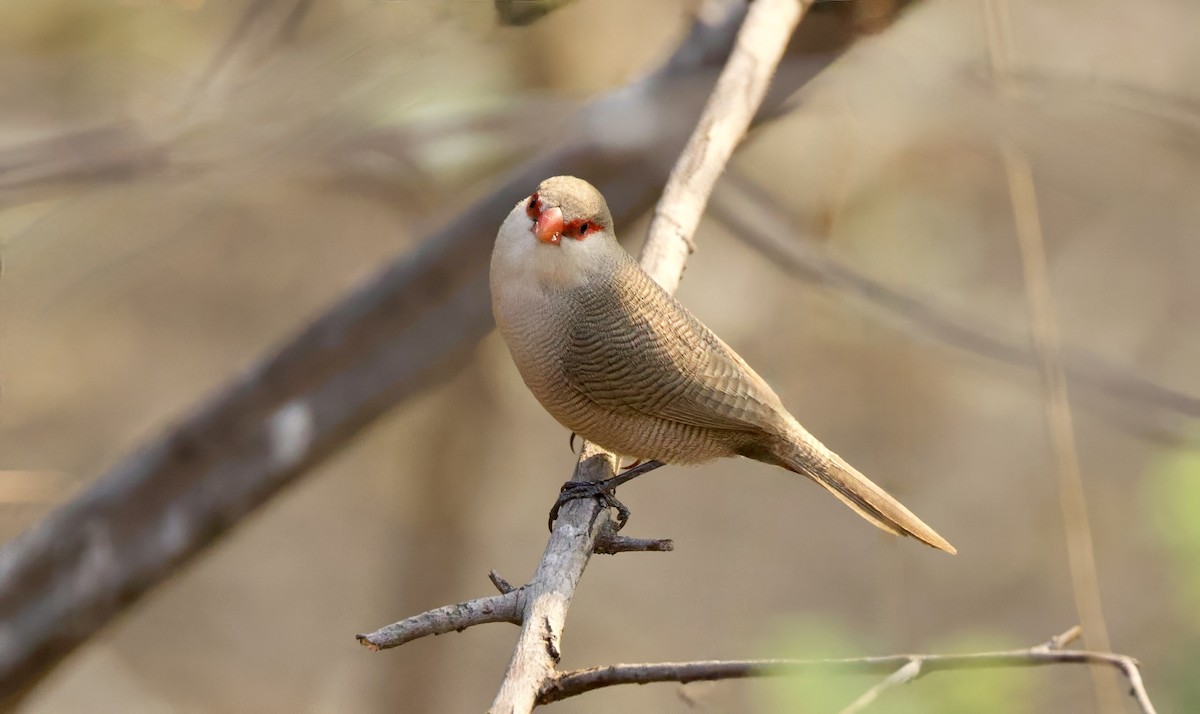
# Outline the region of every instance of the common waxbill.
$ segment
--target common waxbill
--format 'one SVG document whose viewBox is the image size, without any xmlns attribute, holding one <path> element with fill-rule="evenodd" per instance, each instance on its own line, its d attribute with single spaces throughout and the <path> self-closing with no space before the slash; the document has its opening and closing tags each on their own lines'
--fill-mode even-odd
<svg viewBox="0 0 1200 714">
<path fill-rule="evenodd" d="M 772 389 L 744 360 L 645 273 L 616 240 L 611 216 L 601 192 L 580 178 L 561 176 L 544 180 L 533 194 L 517 204 L 500 227 L 491 260 L 490 275 L 494 317 L 522 378 L 544 408 L 567 429 L 619 455 L 665 463 L 696 464 L 722 457 L 742 456 L 779 466 L 811 478 L 871 523 L 896 535 L 910 535 L 939 550 L 955 553 L 954 547 L 898 502 L 809 434 L 783 405 Z"/>
</svg>

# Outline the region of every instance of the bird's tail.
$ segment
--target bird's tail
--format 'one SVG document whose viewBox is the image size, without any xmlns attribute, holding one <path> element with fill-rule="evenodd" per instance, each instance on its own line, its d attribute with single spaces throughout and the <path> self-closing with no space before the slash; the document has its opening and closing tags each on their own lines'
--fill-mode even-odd
<svg viewBox="0 0 1200 714">
<path fill-rule="evenodd" d="M 779 441 L 774 454 L 785 468 L 810 478 L 825 488 L 865 519 L 882 529 L 897 535 L 914 537 L 932 547 L 952 554 L 956 553 L 956 549 L 899 502 L 802 429 L 794 438 Z"/>
</svg>

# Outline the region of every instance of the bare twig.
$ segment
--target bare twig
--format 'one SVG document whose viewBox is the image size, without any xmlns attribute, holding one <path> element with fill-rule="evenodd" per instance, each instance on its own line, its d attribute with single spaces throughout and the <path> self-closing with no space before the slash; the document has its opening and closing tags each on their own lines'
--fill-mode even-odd
<svg viewBox="0 0 1200 714">
<path fill-rule="evenodd" d="M 560 642 L 569 606 L 580 578 L 593 552 L 597 536 L 611 522 L 610 511 L 589 498 L 569 502 L 562 508 L 541 560 L 529 584 L 521 633 L 503 680 L 489 711 L 495 714 L 532 711 L 540 685 L 552 676 L 561 656 Z M 615 472 L 616 460 L 612 455 L 589 443 L 584 443 L 574 479 L 594 481 L 610 477 Z"/>
<path fill-rule="evenodd" d="M 388 408 L 447 373 L 468 356 L 470 348 L 492 328 L 487 279 L 488 258 L 497 222 L 520 196 L 550 174 L 584 174 L 605 193 L 616 220 L 630 221 L 649 206 L 667 171 L 646 156 L 682 145 L 687 128 L 667 121 L 620 150 L 587 137 L 575 139 L 527 162 L 491 193 L 478 200 L 425 240 L 421 249 L 386 268 L 277 351 L 261 360 L 230 386 L 219 391 L 172 429 L 152 440 L 32 529 L 0 549 L 0 620 L 6 636 L 0 639 L 0 703 L 18 698 L 67 653 L 247 514 L 339 447 Z M 668 60 L 661 71 L 629 89 L 600 98 L 583 111 L 670 116 L 687 108 L 671 90 L 675 84 L 708 74 L 707 63 L 731 37 L 693 31 L 678 50 L 694 60 Z M 652 82 L 654 91 L 636 91 Z"/>
<path fill-rule="evenodd" d="M 1116 668 L 1128 678 L 1132 695 L 1144 714 L 1156 714 L 1141 677 L 1137 661 L 1129 656 L 1104 652 L 1073 650 L 1053 650 L 1044 644 L 1034 648 L 958 655 L 926 654 L 907 654 L 847 659 L 805 660 L 775 659 L 761 660 L 674 662 L 644 664 L 623 664 L 561 672 L 545 685 L 538 700 L 542 705 L 608 686 L 662 682 L 686 683 L 700 681 L 788 675 L 817 670 L 841 674 L 864 674 L 895 675 L 898 669 L 908 668 L 905 675 L 916 670 L 913 678 L 944 671 L 1071 664 L 1096 664 Z M 920 667 L 909 666 L 917 660 Z"/>
<path fill-rule="evenodd" d="M 609 532 L 602 532 L 598 537 L 594 549 L 594 553 L 611 555 L 626 552 L 669 552 L 674 550 L 674 542 L 670 539 L 648 539 L 632 538 Z"/>
<path fill-rule="evenodd" d="M 1051 445 L 1054 453 L 1060 503 L 1066 534 L 1069 567 L 1077 611 L 1092 645 L 1107 652 L 1111 647 L 1101 601 L 1094 548 L 1076 442 L 1066 379 L 1062 366 L 1059 331 L 1048 279 L 1043 236 L 1033 172 L 1028 157 L 1018 148 L 1005 142 L 1001 150 L 1012 206 L 1035 348 Z M 1003 0 L 985 0 L 985 20 L 993 77 L 998 90 L 1008 92 L 1011 58 L 1007 8 Z M 1120 710 L 1117 683 L 1109 672 L 1093 667 L 1092 672 L 1096 695 L 1101 711 L 1114 714 Z"/>
<path fill-rule="evenodd" d="M 517 26 L 523 26 L 532 24 L 546 15 L 568 4 L 575 0 L 494 0 L 497 16 L 501 24 Z"/>
<path fill-rule="evenodd" d="M 997 330 L 977 326 L 978 321 L 955 313 L 920 296 L 886 284 L 865 274 L 831 256 L 819 246 L 802 238 L 783 207 L 759 186 L 736 171 L 731 169 L 709 203 L 709 213 L 747 244 L 768 256 L 774 264 L 802 280 L 843 292 L 861 300 L 884 314 L 902 319 L 920 331 L 949 345 L 1009 364 L 1037 367 L 1038 359 L 1035 349 L 1023 341 L 1001 335 Z M 1068 378 L 1082 389 L 1125 403 L 1141 405 L 1178 415 L 1200 418 L 1200 399 L 1152 382 L 1136 374 L 1107 363 L 1088 351 L 1064 346 L 1062 363 Z M 1173 432 L 1173 443 L 1185 437 Z"/>
<path fill-rule="evenodd" d="M 389 649 L 423 637 L 460 631 L 474 625 L 501 622 L 521 624 L 522 612 L 525 606 L 525 593 L 521 588 L 506 593 L 440 607 L 384 627 L 374 632 L 355 636 L 360 643 L 372 650 Z"/>
<path fill-rule="evenodd" d="M 698 23 L 658 72 L 585 106 L 580 115 L 589 132 L 540 154 L 514 171 L 507 180 L 427 237 L 420 249 L 388 266 L 271 355 L 266 355 L 230 386 L 216 392 L 167 431 L 142 446 L 35 527 L 0 550 L 0 705 L 12 703 L 81 643 L 248 514 L 340 447 L 385 410 L 454 369 L 492 326 L 487 285 L 487 259 L 496 224 L 516 200 L 548 175 L 583 174 L 605 194 L 616 221 L 626 224 L 652 204 L 666 177 L 667 167 L 659 157 L 675 155 L 691 127 L 677 120 L 692 114 L 690 98 L 728 54 L 732 38 L 728 22 Z M 780 77 L 784 93 L 801 85 L 838 55 L 826 42 L 822 54 L 807 61 L 803 72 Z M 665 121 L 638 122 L 639 132 L 623 133 L 617 142 L 603 128 L 620 122 L 588 123 L 596 117 L 655 117 Z M 201 83 L 196 102 L 221 93 L 208 89 L 226 73 L 226 62 L 214 60 L 216 69 Z M 307 5 L 298 1 L 280 18 L 290 27 Z M 253 37 L 283 38 L 287 29 L 278 34 L 252 32 Z"/>
<path fill-rule="evenodd" d="M 504 578 L 498 574 L 494 569 L 489 572 L 489 579 L 501 594 L 506 594 L 516 589 Z"/>
<path fill-rule="evenodd" d="M 922 657 L 914 657 L 886 678 L 871 688 L 849 705 L 841 710 L 840 714 L 857 714 L 864 710 L 888 689 L 910 682 L 920 677 L 922 673 L 923 661 Z M 1077 625 L 1045 642 L 1030 649 L 1031 652 L 1047 652 L 1058 650 L 1078 638 L 1082 632 L 1082 628 Z"/>
<path fill-rule="evenodd" d="M 312 0 L 250 0 L 232 32 L 210 58 L 206 67 L 181 108 L 185 116 L 198 106 L 220 97 L 238 79 L 244 80 L 246 68 L 262 63 L 281 43 L 291 39 L 305 16 L 311 8 Z"/>
<path fill-rule="evenodd" d="M 758 110 L 788 40 L 808 4 L 797 0 L 757 0 L 750 8 L 738 32 L 736 43 L 685 149 L 675 165 L 658 206 L 641 254 L 642 267 L 670 293 L 677 287 L 692 244 L 692 238 L 713 185 Z M 534 578 L 520 640 L 490 711 L 494 714 L 531 712 L 546 681 L 553 677 L 560 653 L 558 644 L 576 584 L 596 546 L 597 535 L 609 526 L 609 509 L 596 510 L 596 504 L 575 502 L 563 510 Z M 577 468 L 576 477 L 596 479 L 612 477 L 616 458 L 586 443 L 579 464 L 595 463 L 590 475 Z"/>
<path fill-rule="evenodd" d="M 678 287 L 687 257 L 694 249 L 693 237 L 712 191 L 734 150 L 745 134 L 762 101 L 789 39 L 812 0 L 759 0 L 753 4 L 739 33 L 736 46 L 680 158 L 675 165 L 654 214 L 640 258 L 643 268 L 671 293 Z"/>
<path fill-rule="evenodd" d="M 1054 456 L 1066 537 L 1070 572 L 1077 610 L 1092 643 L 1096 648 L 1106 650 L 1111 648 L 1101 603 L 1092 536 L 1075 439 L 1067 385 L 1059 356 L 1058 328 L 1049 291 L 1041 229 L 1031 168 L 1026 157 L 1007 146 L 1003 152 L 1016 223 L 1035 345 L 1037 351 L 1048 427 Z M 1107 674 L 1097 673 L 1097 694 L 1106 710 L 1117 712 L 1115 684 Z"/>
</svg>

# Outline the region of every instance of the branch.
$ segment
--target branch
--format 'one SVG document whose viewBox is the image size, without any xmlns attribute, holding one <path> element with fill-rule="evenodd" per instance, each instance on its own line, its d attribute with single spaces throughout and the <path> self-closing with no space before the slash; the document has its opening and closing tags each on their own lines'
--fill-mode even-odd
<svg viewBox="0 0 1200 714">
<path fill-rule="evenodd" d="M 391 264 L 275 352 L 262 359 L 163 434 L 152 439 L 34 527 L 0 549 L 0 622 L 7 636 L 0 638 L 0 705 L 19 698 L 68 653 L 244 517 L 344 444 L 379 415 L 465 361 L 472 346 L 492 329 L 487 272 L 497 219 L 507 213 L 513 202 L 548 175 L 585 174 L 606 194 L 615 219 L 628 222 L 647 209 L 665 179 L 666 167 L 653 162 L 654 153 L 682 145 L 687 129 L 678 122 L 662 121 L 618 147 L 601 131 L 569 141 L 523 164 L 502 184 L 425 239 L 419 249 Z M 690 109 L 677 89 L 709 74 L 708 64 L 728 49 L 731 36 L 699 31 L 691 33 L 659 72 L 583 107 L 581 115 L 673 117 Z"/>
<path fill-rule="evenodd" d="M 611 555 L 624 552 L 669 552 L 674 550 L 673 539 L 648 539 L 632 538 L 620 535 L 614 532 L 605 531 L 600 533 L 597 538 L 593 553 Z"/>
<path fill-rule="evenodd" d="M 1039 359 L 1032 345 L 1002 336 L 994 329 L 976 327 L 977 321 L 960 316 L 922 297 L 885 284 L 838 260 L 819 247 L 800 237 L 785 208 L 755 183 L 735 171 L 730 171 L 709 205 L 710 214 L 743 241 L 771 259 L 773 263 L 802 280 L 849 294 L 884 313 L 901 318 L 926 334 L 951 346 L 1013 365 L 1036 367 Z M 1130 402 L 1192 418 L 1200 418 L 1200 398 L 1154 383 L 1138 375 L 1106 363 L 1092 353 L 1076 348 L 1064 347 L 1063 367 L 1069 379 L 1090 392 L 1103 394 L 1120 402 Z"/>
<path fill-rule="evenodd" d="M 277 350 L 262 357 L 229 386 L 217 391 L 160 435 L 149 440 L 32 529 L 0 548 L 0 707 L 13 703 L 75 648 L 258 507 L 344 445 L 382 413 L 461 364 L 492 325 L 488 295 L 487 262 L 498 218 L 547 175 L 583 174 L 604 193 L 615 220 L 627 224 L 649 207 L 665 181 L 669 163 L 688 136 L 695 93 L 728 54 L 733 34 L 728 23 L 698 23 L 655 73 L 584 106 L 579 114 L 580 135 L 547 150 L 514 170 L 505 181 L 427 237 L 416 251 L 390 264 Z M 784 96 L 803 84 L 834 59 L 852 38 L 848 33 L 830 48 L 829 42 L 796 73 L 781 73 L 776 86 Z M 229 52 L 222 48 L 195 96 L 198 103 L 218 96 Z M 292 25 L 308 5 L 299 1 L 275 17 Z M 238 31 L 247 41 L 272 34 Z M 15 157 L 23 171 L 37 162 Z"/>
<path fill-rule="evenodd" d="M 546 704 L 608 686 L 662 682 L 687 682 L 788 675 L 817 670 L 843 674 L 883 674 L 895 676 L 898 669 L 912 675 L 908 681 L 934 672 L 1009 667 L 1026 667 L 1065 664 L 1101 664 L 1116 668 L 1126 676 L 1131 687 L 1131 693 L 1144 714 L 1156 714 L 1142 680 L 1137 661 L 1125 655 L 1077 650 L 1056 650 L 1044 644 L 1028 649 L 953 655 L 925 654 L 906 654 L 848 659 L 806 660 L 776 659 L 756 660 L 679 662 L 643 664 L 625 664 L 576 670 L 559 673 L 545 685 L 538 699 L 538 704 Z"/>
<path fill-rule="evenodd" d="M 526 605 L 523 589 L 515 589 L 501 594 L 441 607 L 381 628 L 373 633 L 356 635 L 359 642 L 373 651 L 392 648 L 423 637 L 461 631 L 473 625 L 501 622 L 521 624 L 523 611 Z"/>
<path fill-rule="evenodd" d="M 871 688 L 848 706 L 841 710 L 840 714 L 857 714 L 865 709 L 887 690 L 910 682 L 920 677 L 922 673 L 923 662 L 922 658 L 912 658 L 889 676 Z M 1063 633 L 1052 638 L 1049 641 L 1030 649 L 1037 652 L 1059 650 L 1079 638 L 1082 633 L 1082 628 L 1076 625 Z"/>
<path fill-rule="evenodd" d="M 642 267 L 670 293 L 676 288 L 692 248 L 692 237 L 712 188 L 764 99 L 768 83 L 807 4 L 796 0 L 755 0 L 744 19 L 733 50 L 685 148 L 674 167 L 655 214 L 641 256 Z M 560 655 L 559 643 L 574 590 L 596 546 L 598 534 L 610 528 L 610 510 L 590 501 L 571 501 L 560 513 L 542 560 L 529 586 L 529 606 L 524 615 L 521 635 L 490 712 L 500 714 L 531 712 L 546 682 L 552 680 Z M 585 443 L 574 478 L 578 480 L 598 480 L 614 476 L 615 456 Z M 739 13 L 727 11 L 725 23 L 735 21 Z"/>
<path fill-rule="evenodd" d="M 530 25 L 556 10 L 575 0 L 493 0 L 498 20 L 502 25 L 519 26 Z"/>
<path fill-rule="evenodd" d="M 1095 561 L 1095 551 L 1078 453 L 1067 383 L 1061 360 L 1061 342 L 1056 313 L 1050 291 L 1041 218 L 1032 167 L 1025 153 L 1006 141 L 999 147 L 1009 191 L 1023 275 L 1049 438 L 1054 456 L 1054 466 L 1064 527 L 1072 589 L 1078 614 L 1092 641 L 1102 650 L 1112 649 L 1103 610 Z M 1008 88 L 1008 75 L 1012 58 L 1007 8 L 993 0 L 984 3 L 987 43 L 995 88 L 1001 92 Z M 1115 677 L 1099 668 L 1092 668 L 1091 672 L 1099 710 L 1106 714 L 1114 714 L 1121 709 Z"/>
<path fill-rule="evenodd" d="M 735 148 L 744 136 L 765 96 L 767 87 L 792 33 L 812 0 L 761 0 L 752 5 L 738 38 L 736 47 L 718 81 L 695 130 L 674 167 L 654 214 L 640 258 L 643 268 L 669 292 L 674 292 L 680 281 L 687 257 L 694 249 L 693 237 L 713 189 Z"/>
</svg>

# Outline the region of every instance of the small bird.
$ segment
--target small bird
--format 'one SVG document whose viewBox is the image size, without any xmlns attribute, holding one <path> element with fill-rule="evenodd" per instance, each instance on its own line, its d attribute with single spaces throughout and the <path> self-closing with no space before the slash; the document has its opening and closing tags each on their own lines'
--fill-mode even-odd
<svg viewBox="0 0 1200 714">
<path fill-rule="evenodd" d="M 601 193 L 587 182 L 569 175 L 545 179 L 533 194 L 517 203 L 500 227 L 491 259 L 490 282 L 494 317 L 523 380 L 544 408 L 567 429 L 612 452 L 647 462 L 633 472 L 670 464 L 698 464 L 721 457 L 742 456 L 781 467 L 811 478 L 868 521 L 892 534 L 912 536 L 939 550 L 955 553 L 955 548 L 901 504 L 809 434 L 788 411 L 768 384 L 735 352 L 654 281 L 616 241 L 612 217 Z M 625 482 L 625 474 L 609 480 Z"/>
</svg>

